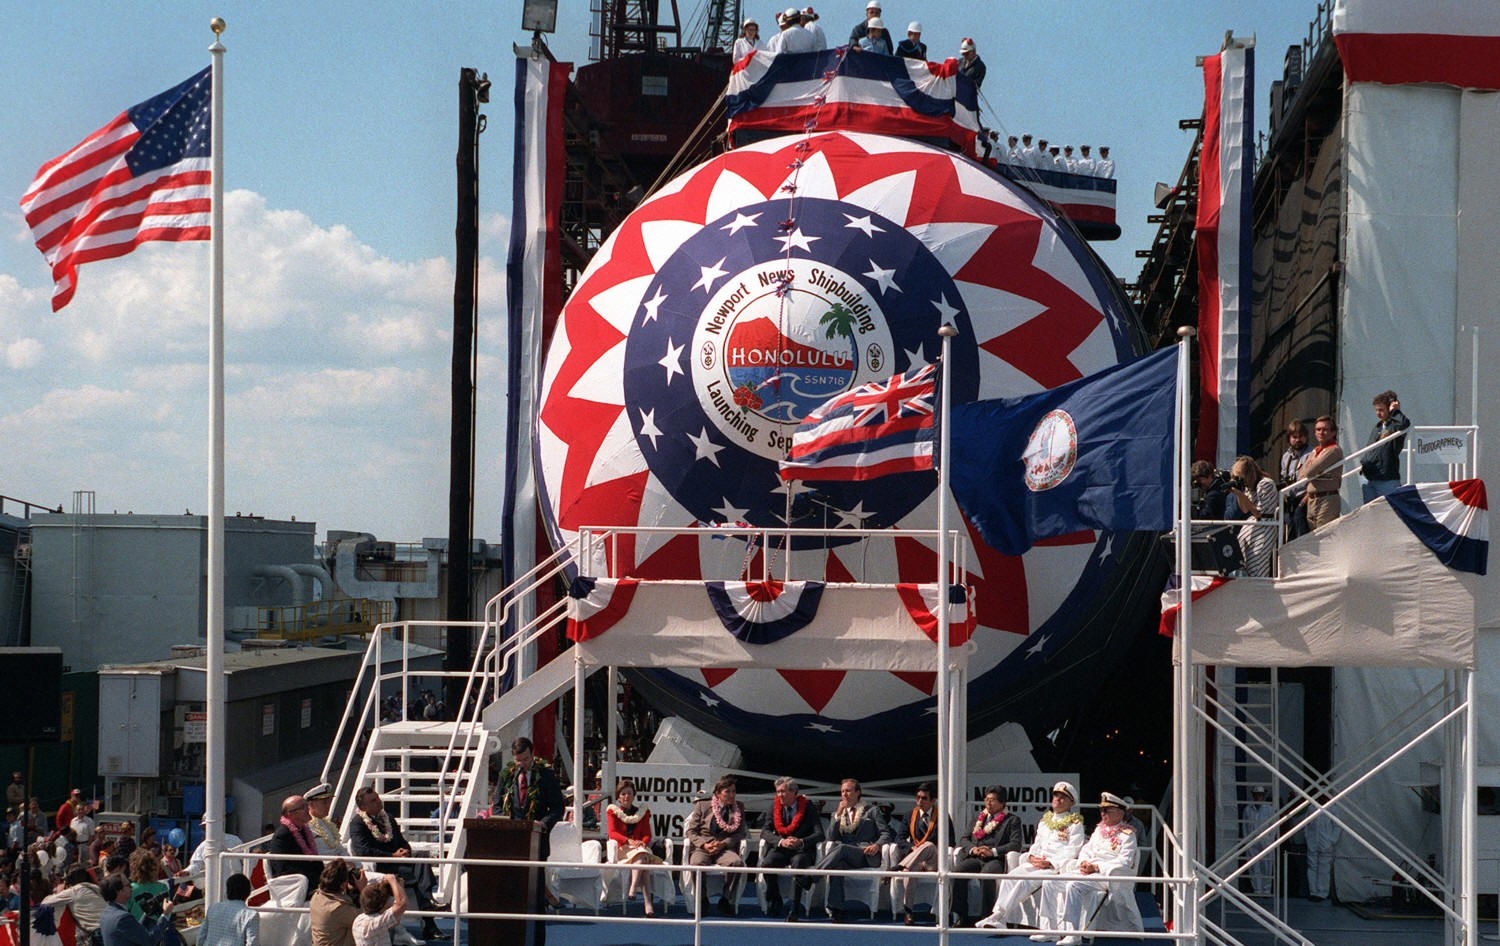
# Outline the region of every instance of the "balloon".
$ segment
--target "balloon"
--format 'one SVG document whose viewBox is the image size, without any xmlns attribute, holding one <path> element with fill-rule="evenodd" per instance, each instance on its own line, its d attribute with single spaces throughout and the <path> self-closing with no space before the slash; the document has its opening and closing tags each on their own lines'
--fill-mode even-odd
<svg viewBox="0 0 1500 946">
<path fill-rule="evenodd" d="M 183 848 L 186 842 L 186 835 L 182 828 L 178 827 L 174 827 L 169 831 L 167 836 L 168 842 L 172 847 L 179 849 Z"/>
</svg>

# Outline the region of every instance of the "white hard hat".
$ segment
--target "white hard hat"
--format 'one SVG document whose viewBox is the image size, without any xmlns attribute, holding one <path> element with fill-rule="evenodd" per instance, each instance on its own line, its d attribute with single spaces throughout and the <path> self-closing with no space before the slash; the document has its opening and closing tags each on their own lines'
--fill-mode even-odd
<svg viewBox="0 0 1500 946">
<path fill-rule="evenodd" d="M 971 38 L 965 38 L 961 40 L 960 51 L 961 53 L 975 50 L 975 44 Z"/>
<path fill-rule="evenodd" d="M 867 22 L 867 29 L 886 29 L 883 20 L 879 17 L 871 17 Z"/>
<path fill-rule="evenodd" d="M 782 15 L 782 19 L 783 21 L 795 19 L 800 19 L 801 12 L 798 8 L 792 7 L 785 10 Z"/>
<path fill-rule="evenodd" d="M 742 23 L 742 27 L 749 26 L 753 25 L 758 27 L 758 23 L 756 19 L 752 17 L 746 17 Z"/>
<path fill-rule="evenodd" d="M 913 21 L 908 25 L 907 29 L 908 33 L 913 32 L 919 34 L 923 32 L 922 26 L 919 22 Z"/>
<path fill-rule="evenodd" d="M 866 6 L 866 10 L 881 10 L 882 8 L 879 0 L 869 0 Z"/>
</svg>

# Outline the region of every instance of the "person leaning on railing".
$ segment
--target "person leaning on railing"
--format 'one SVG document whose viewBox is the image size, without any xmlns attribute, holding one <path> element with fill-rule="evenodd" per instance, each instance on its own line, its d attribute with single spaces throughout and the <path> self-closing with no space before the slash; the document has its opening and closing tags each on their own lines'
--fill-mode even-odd
<svg viewBox="0 0 1500 946">
<path fill-rule="evenodd" d="M 1340 513 L 1339 487 L 1341 482 L 1341 465 L 1345 456 L 1337 441 L 1338 426 L 1330 415 L 1322 415 L 1314 423 L 1314 433 L 1317 443 L 1299 472 L 1300 477 L 1309 480 L 1303 502 L 1306 506 L 1308 523 L 1312 530 L 1338 519 Z"/>
<path fill-rule="evenodd" d="M 1400 486 L 1400 452 L 1405 442 L 1404 436 L 1391 438 L 1361 460 L 1361 472 L 1365 480 L 1362 486 L 1362 501 L 1367 503 L 1380 496 L 1388 495 Z M 1372 403 L 1377 419 L 1367 443 L 1373 444 L 1385 437 L 1408 428 L 1411 422 L 1401 410 L 1399 400 L 1394 390 L 1387 390 L 1375 396 Z"/>
</svg>

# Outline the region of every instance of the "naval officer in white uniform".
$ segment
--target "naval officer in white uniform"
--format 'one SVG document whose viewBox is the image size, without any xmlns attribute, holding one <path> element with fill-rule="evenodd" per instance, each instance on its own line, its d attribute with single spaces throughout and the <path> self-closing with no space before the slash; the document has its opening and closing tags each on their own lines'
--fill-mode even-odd
<svg viewBox="0 0 1500 946">
<path fill-rule="evenodd" d="M 1058 946 L 1078 946 L 1083 942 L 1079 932 L 1084 929 L 1111 889 L 1111 883 L 1106 878 L 1113 875 L 1134 873 L 1138 841 L 1135 831 L 1126 820 L 1127 807 L 1123 797 L 1105 791 L 1099 800 L 1101 821 L 1076 858 L 1063 864 L 1060 873 L 1094 875 L 1101 879 L 1075 880 L 1047 880 L 1042 887 L 1041 908 L 1056 919 L 1058 931 L 1065 933 Z M 1114 884 L 1116 894 L 1131 895 L 1133 884 L 1121 880 Z"/>
<path fill-rule="evenodd" d="M 1045 876 L 1058 873 L 1062 864 L 1075 857 L 1086 841 L 1082 816 L 1073 810 L 1076 799 L 1076 788 L 1068 781 L 1060 781 L 1053 786 L 1050 810 L 1040 819 L 1033 844 L 1010 878 L 1000 882 L 992 913 L 975 924 L 977 928 L 1001 929 L 1007 920 L 1015 921 L 1016 911 L 1023 901 L 1040 891 Z M 1047 916 L 1039 911 L 1044 923 Z"/>
</svg>

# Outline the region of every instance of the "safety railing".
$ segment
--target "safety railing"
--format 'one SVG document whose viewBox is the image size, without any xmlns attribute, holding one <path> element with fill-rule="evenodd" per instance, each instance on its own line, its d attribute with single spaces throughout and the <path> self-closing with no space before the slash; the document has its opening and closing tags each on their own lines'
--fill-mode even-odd
<svg viewBox="0 0 1500 946">
<path fill-rule="evenodd" d="M 1248 538 L 1263 530 L 1270 532 L 1271 560 L 1268 575 L 1247 574 L 1235 577 L 1272 578 L 1281 576 L 1281 553 L 1288 540 L 1287 509 L 1294 497 L 1301 497 L 1313 481 L 1338 475 L 1341 493 L 1344 482 L 1361 474 L 1362 460 L 1396 439 L 1406 438 L 1401 454 L 1401 483 L 1408 486 L 1417 481 L 1419 463 L 1432 462 L 1431 457 L 1446 458 L 1435 461 L 1444 482 L 1478 476 L 1480 448 L 1478 427 L 1474 425 L 1424 425 L 1393 432 L 1347 455 L 1338 463 L 1321 472 L 1315 477 L 1303 477 L 1279 489 L 1274 514 L 1268 518 L 1222 519 L 1192 519 L 1193 530 L 1229 527 L 1239 530 L 1237 538 Z M 1463 459 L 1451 459 L 1455 454 L 1461 455 Z M 1241 541 L 1242 547 L 1253 543 Z"/>
<path fill-rule="evenodd" d="M 370 633 L 375 627 L 390 620 L 394 605 L 393 601 L 362 598 L 342 598 L 316 601 L 301 605 L 262 607 L 257 610 L 256 634 L 260 639 L 305 641 L 327 636 L 362 635 Z"/>
<path fill-rule="evenodd" d="M 605 875 L 616 874 L 624 884 L 632 871 L 694 877 L 693 891 L 703 888 L 699 878 L 709 874 L 744 878 L 734 887 L 739 904 L 756 877 L 767 875 L 824 880 L 835 877 L 864 880 L 878 877 L 883 888 L 896 878 L 946 883 L 976 881 L 997 883 L 1011 878 L 1037 879 L 1036 874 L 961 872 L 948 869 L 914 872 L 880 868 L 856 869 L 776 868 L 753 866 L 694 865 L 686 862 L 652 864 L 550 859 L 542 862 L 519 859 L 413 856 L 400 859 L 402 864 L 463 872 L 474 868 L 510 868 L 583 872 L 599 876 L 601 910 Z M 633 927 L 692 928 L 694 944 L 701 944 L 706 931 L 734 928 L 778 928 L 781 922 L 765 917 L 742 917 L 736 914 L 705 916 L 707 898 L 678 891 L 666 913 L 650 916 L 629 916 L 600 912 L 540 912 L 530 911 L 489 912 L 470 910 L 458 895 L 429 910 L 407 909 L 404 916 L 418 921 L 448 919 L 452 924 L 452 946 L 462 946 L 468 937 L 467 923 L 474 920 L 530 920 L 558 926 L 578 924 L 606 924 L 624 929 Z M 1182 891 L 1181 897 L 1196 896 L 1197 879 L 1119 873 L 1102 877 L 1098 874 L 1060 873 L 1046 875 L 1047 882 L 1062 883 L 1106 880 L 1115 891 L 1133 896 L 1136 884 L 1145 883 Z M 218 854 L 226 874 L 236 870 L 249 876 L 256 862 L 329 862 L 329 857 L 236 850 Z M 800 928 L 839 934 L 841 938 L 912 932 L 893 917 L 891 922 L 850 924 L 812 918 L 798 924 Z M 1155 941 L 1194 942 L 1201 934 L 1169 919 L 1165 929 L 1146 932 L 1094 929 L 1078 931 L 1098 940 L 1150 938 Z M 953 925 L 950 917 L 939 917 L 924 930 L 948 936 L 994 936 L 994 930 Z M 311 915 L 307 904 L 290 906 L 269 902 L 253 908 L 270 915 Z M 389 856 L 353 854 L 343 859 L 353 867 L 391 862 Z"/>
</svg>

